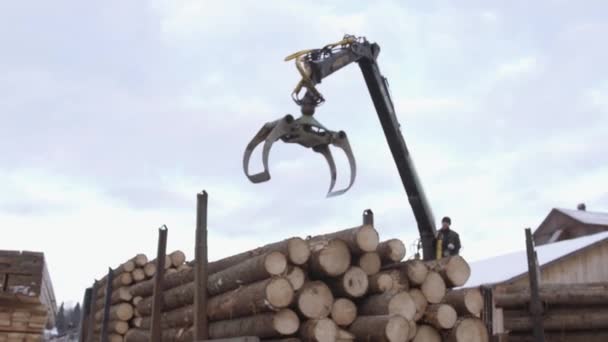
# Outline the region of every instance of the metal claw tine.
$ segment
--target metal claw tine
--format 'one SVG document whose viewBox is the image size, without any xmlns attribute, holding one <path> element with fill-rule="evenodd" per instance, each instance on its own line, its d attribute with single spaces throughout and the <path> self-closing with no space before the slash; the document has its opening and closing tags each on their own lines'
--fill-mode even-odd
<svg viewBox="0 0 608 342">
<path fill-rule="evenodd" d="M 336 182 L 337 176 L 337 174 L 336 165 L 330 150 L 329 149 L 328 145 L 321 145 L 323 146 L 318 146 L 313 149 L 314 151 L 319 153 L 323 155 L 325 158 L 327 162 L 330 169 L 330 173 L 331 179 L 327 197 L 331 194 Z"/>
<path fill-rule="evenodd" d="M 343 131 L 336 134 L 333 140 L 332 145 L 342 149 L 346 155 L 349 163 L 350 169 L 350 180 L 349 185 L 345 188 L 341 190 L 332 192 L 333 193 L 328 194 L 328 197 L 333 197 L 341 195 L 348 191 L 352 186 L 356 178 L 356 164 L 355 160 L 354 155 L 350 146 L 347 135 Z"/>
<path fill-rule="evenodd" d="M 255 149 L 261 142 L 266 141 L 264 149 L 269 151 L 270 147 L 266 148 L 266 144 L 268 143 L 268 138 L 277 134 L 272 134 L 278 130 L 284 130 L 284 127 L 280 127 L 286 121 L 286 117 L 282 119 L 267 123 L 260 129 L 247 146 L 245 152 L 243 159 L 243 168 L 246 175 L 252 183 L 259 183 L 267 181 L 270 179 L 270 174 L 268 168 L 268 155 L 263 160 L 264 171 L 251 175 L 249 172 L 249 162 L 252 154 Z"/>
</svg>

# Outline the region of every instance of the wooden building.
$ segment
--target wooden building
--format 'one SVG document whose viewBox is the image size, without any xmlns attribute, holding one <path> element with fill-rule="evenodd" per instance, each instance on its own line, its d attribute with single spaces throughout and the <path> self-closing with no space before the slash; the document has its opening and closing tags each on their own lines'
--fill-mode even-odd
<svg viewBox="0 0 608 342">
<path fill-rule="evenodd" d="M 536 245 L 539 246 L 551 243 L 593 234 L 608 230 L 608 213 L 587 211 L 585 204 L 579 204 L 577 210 L 558 208 L 553 208 L 534 233 L 534 240 Z"/>
<path fill-rule="evenodd" d="M 0 251 L 0 342 L 9 341 L 42 341 L 45 328 L 51 328 L 55 325 L 56 302 L 52 285 L 43 253 L 22 251 Z"/>
</svg>

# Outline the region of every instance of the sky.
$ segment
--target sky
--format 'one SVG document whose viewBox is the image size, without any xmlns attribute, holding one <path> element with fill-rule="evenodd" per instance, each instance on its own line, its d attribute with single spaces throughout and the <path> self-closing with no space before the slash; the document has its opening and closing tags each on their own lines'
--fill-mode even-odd
<svg viewBox="0 0 608 342">
<path fill-rule="evenodd" d="M 0 2 L 0 249 L 44 251 L 58 302 L 81 300 L 84 290 L 111 268 L 140 252 L 154 258 L 160 225 L 168 225 L 168 251 L 180 249 L 193 258 L 196 194 L 205 189 L 209 195 L 209 256 L 212 260 L 292 236 L 306 236 L 360 225 L 362 211 L 371 207 L 381 239 L 403 238 L 411 256 L 419 232 L 359 68 L 353 64 L 323 81 L 319 88 L 327 100 L 314 116 L 328 128 L 347 131 L 359 169 L 354 187 L 343 196 L 325 199 L 330 177 L 323 157 L 297 145 L 275 144 L 270 159 L 271 182 L 252 185 L 242 171 L 242 156 L 247 143 L 264 123 L 299 111 L 289 96 L 299 77 L 294 65 L 282 59 L 297 50 L 320 47 L 352 33 L 380 44 L 379 68 L 387 78 L 401 128 L 437 221 L 448 214 L 463 243 L 462 256 L 472 261 L 525 248 L 524 227 L 536 228 L 553 207 L 573 208 L 585 201 L 588 210 L 608 211 L 608 138 L 608 61 L 606 1 L 535 1 L 374 1 L 117 1 L 89 2 L 61 0 L 51 2 L 9 1 Z M 338 155 L 338 187 L 347 184 L 348 168 L 345 157 Z M 251 168 L 261 170 L 261 157 L 255 156 Z"/>
</svg>

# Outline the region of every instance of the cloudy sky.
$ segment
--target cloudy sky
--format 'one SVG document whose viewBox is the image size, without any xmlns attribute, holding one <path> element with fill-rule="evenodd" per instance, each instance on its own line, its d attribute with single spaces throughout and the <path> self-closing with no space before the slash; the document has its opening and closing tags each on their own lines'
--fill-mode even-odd
<svg viewBox="0 0 608 342">
<path fill-rule="evenodd" d="M 524 227 L 536 227 L 552 207 L 574 207 L 583 200 L 590 210 L 608 210 L 608 138 L 608 49 L 606 45 L 608 4 L 603 1 L 501 1 L 418 2 L 414 1 L 333 1 L 331 5 L 320 1 L 117 1 L 89 2 L 60 0 L 51 2 L 9 1 L 0 2 L 0 226 L 0 248 L 45 251 L 58 300 L 80 300 L 85 289 L 107 269 L 141 251 L 154 256 L 159 225 L 169 226 L 169 250 L 182 249 L 192 258 L 196 192 L 209 191 L 210 259 L 214 259 L 292 235 L 304 236 L 358 225 L 364 208 L 373 208 L 382 238 L 404 238 L 410 251 L 418 230 L 359 69 L 353 65 L 324 81 L 320 88 L 328 101 L 317 112 L 317 118 L 329 128 L 348 132 L 358 165 L 356 185 L 343 197 L 324 199 L 330 176 L 322 156 L 297 146 L 276 144 L 271 155 L 271 182 L 255 185 L 248 182 L 241 168 L 243 149 L 263 123 L 298 111 L 289 95 L 298 78 L 293 64 L 282 62 L 285 56 L 297 50 L 317 47 L 340 39 L 346 33 L 364 35 L 382 46 L 378 64 L 389 82 L 401 125 L 437 220 L 449 214 L 463 241 L 463 255 L 470 260 L 524 248 Z M 339 158 L 339 185 L 347 184 L 347 160 Z"/>
</svg>

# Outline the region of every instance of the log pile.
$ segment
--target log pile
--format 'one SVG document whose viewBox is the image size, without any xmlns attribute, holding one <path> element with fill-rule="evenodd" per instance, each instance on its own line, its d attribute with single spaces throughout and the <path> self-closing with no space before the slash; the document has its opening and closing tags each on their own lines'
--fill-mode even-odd
<svg viewBox="0 0 608 342">
<path fill-rule="evenodd" d="M 608 341 L 608 283 L 593 283 L 591 284 L 545 284 L 540 286 L 539 295 L 543 305 L 543 325 L 547 341 Z M 530 290 L 527 285 L 507 285 L 494 289 L 494 300 L 497 308 L 502 309 L 504 330 L 509 333 L 509 341 L 532 341 L 533 335 L 532 319 L 529 312 Z"/>
<path fill-rule="evenodd" d="M 133 327 L 135 322 L 141 319 L 134 307 L 144 298 L 136 294 L 132 289 L 152 287 L 154 277 L 157 271 L 156 260 L 149 260 L 145 254 L 138 254 L 113 269 L 113 277 L 111 299 L 111 306 L 109 312 L 108 336 L 111 342 L 124 342 L 124 335 Z M 101 332 L 107 280 L 107 274 L 98 281 L 95 295 L 93 319 L 94 319 L 94 338 L 98 340 Z M 190 269 L 190 266 L 186 265 L 186 255 L 181 251 L 177 250 L 165 256 L 165 275 L 177 273 L 181 270 Z"/>
<path fill-rule="evenodd" d="M 371 224 L 356 227 L 305 239 L 294 237 L 209 263 L 207 316 L 209 320 L 209 339 L 222 339 L 243 336 L 256 336 L 263 340 L 302 341 L 436 341 L 467 342 L 488 341 L 487 332 L 478 317 L 482 307 L 481 294 L 450 289 L 464 284 L 470 275 L 468 264 L 459 256 L 432 262 L 416 260 L 403 261 L 406 251 L 403 242 L 397 239 L 380 241 L 378 233 Z M 161 328 L 163 341 L 192 341 L 194 313 L 194 260 L 175 272 L 167 272 L 163 280 Z M 117 299 L 110 314 L 114 321 L 128 323 L 112 326 L 112 333 L 127 342 L 150 341 L 153 283 L 153 278 L 141 282 L 123 286 L 125 293 L 112 294 Z"/>
</svg>

